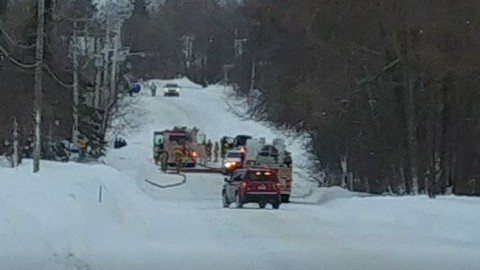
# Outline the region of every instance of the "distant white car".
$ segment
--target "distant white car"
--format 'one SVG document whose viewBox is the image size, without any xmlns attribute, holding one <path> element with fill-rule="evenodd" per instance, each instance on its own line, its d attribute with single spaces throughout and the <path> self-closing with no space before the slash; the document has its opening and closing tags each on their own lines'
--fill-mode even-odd
<svg viewBox="0 0 480 270">
<path fill-rule="evenodd" d="M 179 85 L 175 84 L 166 84 L 164 87 L 164 96 L 180 96 L 181 87 Z"/>
</svg>

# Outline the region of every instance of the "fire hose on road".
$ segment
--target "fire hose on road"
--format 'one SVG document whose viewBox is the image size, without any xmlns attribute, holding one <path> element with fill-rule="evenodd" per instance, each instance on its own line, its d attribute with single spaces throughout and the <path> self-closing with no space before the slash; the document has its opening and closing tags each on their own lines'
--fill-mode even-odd
<svg viewBox="0 0 480 270">
<path fill-rule="evenodd" d="M 186 184 L 187 178 L 185 174 L 176 174 L 179 176 L 183 178 L 181 182 L 170 184 L 165 185 L 161 185 L 152 181 L 148 179 L 145 179 L 146 182 L 151 185 L 162 189 L 170 188 L 180 186 Z"/>
</svg>

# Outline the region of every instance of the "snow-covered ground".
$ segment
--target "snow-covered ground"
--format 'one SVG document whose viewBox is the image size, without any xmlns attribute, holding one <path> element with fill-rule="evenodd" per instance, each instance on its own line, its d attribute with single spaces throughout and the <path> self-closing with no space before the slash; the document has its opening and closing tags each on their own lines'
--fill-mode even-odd
<svg viewBox="0 0 480 270">
<path fill-rule="evenodd" d="M 42 172 L 37 175 L 31 174 L 31 162 L 26 162 L 17 170 L 0 168 L 0 269 L 116 269 L 212 269 L 355 269 L 364 270 L 458 269 L 477 270 L 480 264 L 480 198 L 440 197 L 432 201 L 424 197 L 367 197 L 337 188 L 315 190 L 307 200 L 294 199 L 292 204 L 282 204 L 280 210 L 260 209 L 255 205 L 242 209 L 222 209 L 220 191 L 223 177 L 219 175 L 201 174 L 188 174 L 186 184 L 170 189 L 160 189 L 143 181 L 149 179 L 159 184 L 177 183 L 182 180 L 178 175 L 162 175 L 152 163 L 152 132 L 178 125 L 197 126 L 210 137 L 218 140 L 223 135 L 243 133 L 271 138 L 277 134 L 263 125 L 250 121 L 241 121 L 227 111 L 224 99 L 227 89 L 220 87 L 201 88 L 181 79 L 180 84 L 186 86 L 180 98 L 151 97 L 146 93 L 125 101 L 128 107 L 121 107 L 124 114 L 115 120 L 117 128 L 110 131 L 112 137 L 118 132 L 122 132 L 129 145 L 119 150 L 110 150 L 102 165 L 89 165 L 42 162 Z M 300 178 L 299 171 L 296 180 L 295 192 L 298 197 L 309 191 L 312 186 L 307 179 Z M 307 162 L 301 152 L 300 143 L 294 140 L 290 146 L 297 162 Z M 160 90 L 164 81 L 157 81 Z"/>
</svg>

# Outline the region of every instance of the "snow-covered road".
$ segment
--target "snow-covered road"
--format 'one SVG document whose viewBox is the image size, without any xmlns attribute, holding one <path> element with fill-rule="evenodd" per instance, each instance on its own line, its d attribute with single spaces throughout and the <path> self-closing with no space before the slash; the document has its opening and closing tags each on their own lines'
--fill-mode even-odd
<svg viewBox="0 0 480 270">
<path fill-rule="evenodd" d="M 421 270 L 425 269 L 446 270 L 454 269 L 477 270 L 480 263 L 480 200 L 473 198 L 443 197 L 431 201 L 425 197 L 361 197 L 337 188 L 315 190 L 309 199 L 299 199 L 311 186 L 308 180 L 300 177 L 301 170 L 296 172 L 293 203 L 281 205 L 280 210 L 258 209 L 257 205 L 246 205 L 245 209 L 222 209 L 220 193 L 224 176 L 213 174 L 188 174 L 185 185 L 162 190 L 143 181 L 147 178 L 161 185 L 176 183 L 182 180 L 179 176 L 161 174 L 152 161 L 152 132 L 177 125 L 196 126 L 209 137 L 218 140 L 221 136 L 245 133 L 270 139 L 278 133 L 259 123 L 240 120 L 229 112 L 224 100 L 227 89 L 220 87 L 199 88 L 186 80 L 179 80 L 179 84 L 187 87 L 178 98 L 152 97 L 146 93 L 124 101 L 128 106 L 120 107 L 124 114 L 115 120 L 117 129 L 112 129 L 110 133 L 122 132 L 128 143 L 128 147 L 110 151 L 104 161 L 107 165 L 89 165 L 43 162 L 41 174 L 33 176 L 30 172 L 31 163 L 27 162 L 17 170 L 0 168 L 0 269 L 28 269 L 117 270 L 178 269 L 215 270 L 219 269 L 352 270 Z M 297 140 L 289 146 L 297 166 L 307 161 Z M 157 81 L 159 90 L 164 82 Z"/>
<path fill-rule="evenodd" d="M 292 200 L 303 203 L 282 204 L 280 211 L 258 209 L 256 204 L 250 209 L 222 209 L 220 194 L 223 179 L 222 175 L 187 174 L 187 185 L 167 190 L 158 189 L 141 181 L 145 178 L 153 179 L 164 185 L 178 181 L 160 174 L 151 162 L 152 131 L 166 129 L 177 125 L 196 126 L 210 138 L 218 140 L 225 135 L 249 134 L 258 137 L 272 138 L 279 134 L 259 123 L 251 121 L 242 121 L 230 112 L 225 100 L 230 89 L 219 86 L 214 86 L 204 89 L 192 84 L 187 80 L 178 80 L 179 84 L 185 88 L 179 98 L 158 96 L 152 98 L 147 91 L 133 100 L 136 113 L 143 111 L 141 119 L 135 118 L 135 112 L 131 116 L 141 123 L 139 130 L 126 136 L 132 145 L 123 150 L 110 152 L 107 163 L 122 171 L 133 172 L 142 190 L 152 198 L 158 206 L 146 208 L 142 216 L 146 218 L 150 243 L 153 255 L 145 257 L 146 266 L 167 263 L 173 268 L 221 269 L 417 269 L 427 269 L 434 265 L 438 269 L 468 268 L 473 266 L 472 261 L 480 262 L 473 250 L 463 250 L 451 256 L 436 256 L 451 249 L 422 244 L 421 240 L 414 239 L 418 233 L 429 234 L 430 227 L 407 227 L 407 231 L 396 231 L 395 222 L 376 224 L 374 212 L 369 224 L 358 224 L 353 217 L 351 222 L 341 212 L 329 211 L 327 206 L 310 205 L 304 201 Z M 295 140 L 290 146 L 296 164 L 304 164 L 308 161 L 301 147 L 301 141 Z M 307 193 L 309 184 L 306 179 L 296 178 L 294 194 L 299 195 Z M 160 90 L 165 81 L 154 81 Z M 342 222 L 331 221 L 339 215 Z M 480 242 L 473 246 L 480 252 Z M 128 158 L 129 162 L 117 162 Z M 157 256 L 159 245 L 162 250 Z M 405 240 L 411 238 L 405 246 Z"/>
</svg>

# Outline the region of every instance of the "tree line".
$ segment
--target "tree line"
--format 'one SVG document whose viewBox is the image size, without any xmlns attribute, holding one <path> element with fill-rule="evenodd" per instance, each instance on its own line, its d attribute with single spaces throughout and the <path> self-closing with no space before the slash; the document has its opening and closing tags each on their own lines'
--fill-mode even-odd
<svg viewBox="0 0 480 270">
<path fill-rule="evenodd" d="M 1 1 L 0 8 L 0 80 L 2 87 L 0 102 L 0 155 L 9 151 L 9 147 L 3 144 L 6 140 L 13 140 L 13 123 L 17 121 L 20 147 L 29 143 L 34 132 L 34 118 L 33 114 L 34 92 L 35 47 L 37 22 L 37 1 L 33 0 L 23 1 Z M 73 65 L 72 61 L 73 27 L 73 20 L 79 19 L 92 18 L 96 7 L 89 1 L 80 0 L 68 1 L 45 0 L 45 23 L 44 56 L 42 66 L 42 117 L 41 121 L 42 139 L 42 157 L 46 158 L 54 153 L 49 153 L 55 145 L 64 140 L 72 142 L 73 110 L 74 101 L 73 90 Z M 80 120 L 80 132 L 91 139 L 94 153 L 102 152 L 105 145 L 103 138 L 105 130 L 98 130 L 98 126 L 103 121 L 96 115 L 106 116 L 104 108 L 98 109 L 94 107 L 85 100 L 89 95 L 95 79 L 95 68 L 92 61 L 85 55 L 80 55 L 78 61 L 80 66 L 78 83 L 80 104 L 78 108 Z M 77 36 L 84 36 L 89 32 L 98 31 L 102 26 L 98 24 L 79 23 Z"/>
<path fill-rule="evenodd" d="M 307 146 L 320 160 L 319 170 L 326 172 L 325 185 L 340 185 L 354 190 L 374 193 L 405 194 L 427 193 L 431 195 L 450 193 L 472 195 L 480 195 L 479 178 L 480 168 L 479 113 L 480 93 L 477 89 L 479 65 L 479 27 L 480 3 L 472 0 L 461 1 L 439 0 L 420 1 L 408 0 L 336 1 L 326 0 L 246 1 L 224 5 L 217 1 L 167 1 L 152 11 L 144 10 L 131 18 L 130 43 L 159 55 L 142 62 L 140 74 L 156 71 L 150 77 L 169 77 L 182 72 L 198 82 L 215 83 L 224 79 L 225 68 L 229 68 L 228 82 L 235 85 L 241 95 L 250 95 L 253 88 L 260 90 L 261 96 L 251 108 L 251 117 L 270 121 L 280 126 L 311 134 L 312 139 Z M 185 36 L 194 37 L 192 65 L 188 66 L 185 54 Z M 240 42 L 242 53 L 237 54 L 235 42 Z M 137 32 L 140 23 L 148 33 Z"/>
<path fill-rule="evenodd" d="M 311 149 L 321 161 L 321 169 L 327 173 L 325 185 L 342 185 L 353 190 L 376 193 L 409 194 L 427 193 L 431 195 L 450 193 L 472 195 L 480 195 L 479 108 L 478 74 L 480 67 L 480 21 L 480 3 L 476 1 L 452 1 L 446 0 L 416 1 L 412 0 L 338 1 L 320 0 L 288 1 L 247 1 L 245 6 L 250 23 L 249 34 L 249 49 L 252 59 L 259 63 L 256 87 L 260 89 L 263 97 L 255 113 L 281 126 L 308 132 L 312 136 Z"/>
</svg>

